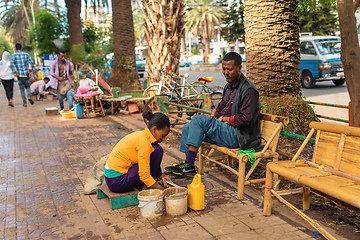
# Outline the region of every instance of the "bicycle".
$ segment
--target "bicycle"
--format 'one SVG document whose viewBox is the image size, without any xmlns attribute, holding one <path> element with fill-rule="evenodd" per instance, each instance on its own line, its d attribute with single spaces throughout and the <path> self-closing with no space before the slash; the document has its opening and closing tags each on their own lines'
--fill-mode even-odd
<svg viewBox="0 0 360 240">
<path fill-rule="evenodd" d="M 213 98 L 221 99 L 222 95 L 220 91 L 216 90 L 212 91 L 206 86 L 206 82 L 212 82 L 214 78 L 210 77 L 202 77 L 198 78 L 197 82 L 189 83 L 187 80 L 190 74 L 183 74 L 178 76 L 167 69 L 167 71 L 162 70 L 162 77 L 160 82 L 152 84 L 144 90 L 143 97 L 152 97 L 155 95 L 160 95 L 164 94 L 167 95 L 171 95 L 171 92 L 174 92 L 174 89 L 181 88 L 181 94 L 177 90 L 175 98 L 191 97 L 199 95 L 202 93 L 211 93 Z M 213 100 L 214 108 L 216 108 L 218 104 L 219 100 Z M 196 105 L 201 108 L 201 102 Z M 201 84 L 198 83 L 201 81 L 205 82 Z"/>
<path fill-rule="evenodd" d="M 155 95 L 165 94 L 170 95 L 170 91 L 173 89 L 175 84 L 179 82 L 176 81 L 181 81 L 181 85 L 187 83 L 184 81 L 188 76 L 189 78 L 189 74 L 180 75 L 180 77 L 174 74 L 169 71 L 161 70 L 162 74 L 161 81 L 158 83 L 153 83 L 148 87 L 145 89 L 143 93 L 143 97 L 151 97 Z"/>
<path fill-rule="evenodd" d="M 212 82 L 214 78 L 210 77 L 201 77 L 196 81 L 204 83 L 198 83 L 186 85 L 180 85 L 176 83 L 175 84 L 170 94 L 160 94 L 152 97 L 146 102 L 144 107 L 144 111 L 149 111 L 154 112 L 159 111 L 155 98 L 157 96 L 168 96 L 170 101 L 175 101 L 176 103 L 194 108 L 202 108 L 203 100 L 197 100 L 193 101 L 193 99 L 200 98 L 201 94 L 203 93 L 210 93 L 211 100 L 211 110 L 214 110 L 216 108 L 222 97 L 222 93 L 217 91 L 213 92 L 209 92 L 209 88 L 206 85 L 207 82 Z M 177 111 L 177 117 L 180 118 L 182 117 L 182 113 L 184 112 L 183 107 L 177 106 L 169 106 L 169 111 L 172 112 Z M 190 109 L 185 111 L 186 115 L 187 115 L 191 118 L 195 114 L 200 112 L 194 109 Z M 172 126 L 177 124 L 179 119 L 175 119 L 175 122 L 171 123 Z M 144 119 L 146 125 L 148 120 Z M 197 86 L 200 90 L 196 90 Z M 181 88 L 181 94 L 179 92 Z"/>
</svg>

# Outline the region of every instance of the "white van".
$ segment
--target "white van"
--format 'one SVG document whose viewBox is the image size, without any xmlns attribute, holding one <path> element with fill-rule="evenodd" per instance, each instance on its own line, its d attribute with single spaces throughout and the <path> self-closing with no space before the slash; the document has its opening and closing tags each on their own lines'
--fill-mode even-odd
<svg viewBox="0 0 360 240">
<path fill-rule="evenodd" d="M 316 82 L 332 80 L 335 85 L 339 86 L 344 84 L 345 80 L 344 75 L 343 68 L 340 56 L 341 46 L 341 42 L 339 37 L 329 36 L 310 36 L 306 37 L 300 37 L 300 65 L 301 83 L 304 88 L 311 88 L 315 87 Z"/>
</svg>

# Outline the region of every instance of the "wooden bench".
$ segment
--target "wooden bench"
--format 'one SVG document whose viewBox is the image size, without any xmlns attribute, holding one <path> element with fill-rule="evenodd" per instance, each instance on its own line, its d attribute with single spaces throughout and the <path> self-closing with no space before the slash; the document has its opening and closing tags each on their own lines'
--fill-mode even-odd
<svg viewBox="0 0 360 240">
<path fill-rule="evenodd" d="M 139 202 L 137 198 L 137 193 L 138 195 L 139 191 L 135 189 L 133 191 L 125 193 L 115 193 L 110 190 L 107 185 L 100 185 L 97 190 L 97 197 L 98 199 L 109 198 L 113 210 L 130 206 L 138 205 Z"/>
<path fill-rule="evenodd" d="M 267 164 L 264 203 L 264 215 L 267 216 L 271 215 L 271 206 L 272 194 L 279 198 L 284 203 L 278 192 L 273 189 L 278 185 L 273 183 L 274 173 L 280 176 L 302 185 L 303 199 L 303 209 L 307 210 L 310 206 L 310 188 L 314 189 L 358 208 L 360 208 L 360 128 L 328 124 L 316 122 L 312 122 L 310 125 L 311 130 L 307 137 L 291 161 L 287 161 L 275 162 Z M 303 160 L 298 160 L 300 154 L 312 136 L 316 131 L 316 137 L 313 155 L 311 161 Z M 288 203 L 287 205 L 296 211 L 295 207 Z"/>
<path fill-rule="evenodd" d="M 274 115 L 266 114 L 261 113 L 260 117 L 261 131 L 261 137 L 265 138 L 267 142 L 266 144 L 264 140 L 261 141 L 261 145 L 265 145 L 263 149 L 259 152 L 255 152 L 256 157 L 256 161 L 248 172 L 245 177 L 245 170 L 246 162 L 248 162 L 248 157 L 246 154 L 236 155 L 238 149 L 230 149 L 225 147 L 221 147 L 214 144 L 203 142 L 199 149 L 199 170 L 200 174 L 204 174 L 204 161 L 208 160 L 219 165 L 224 167 L 238 176 L 238 199 L 243 199 L 244 185 L 248 185 L 263 182 L 265 182 L 265 178 L 255 179 L 249 179 L 252 173 L 256 167 L 262 159 L 272 159 L 272 161 L 277 161 L 279 156 L 276 152 L 276 149 L 278 141 L 283 124 L 287 124 L 289 122 L 288 118 L 283 117 Z M 223 156 L 217 157 L 211 157 L 214 150 L 218 151 L 226 155 L 228 159 L 228 165 L 221 162 L 224 158 Z M 230 166 L 233 165 L 233 159 L 237 159 L 239 162 L 239 170 L 237 171 Z"/>
</svg>

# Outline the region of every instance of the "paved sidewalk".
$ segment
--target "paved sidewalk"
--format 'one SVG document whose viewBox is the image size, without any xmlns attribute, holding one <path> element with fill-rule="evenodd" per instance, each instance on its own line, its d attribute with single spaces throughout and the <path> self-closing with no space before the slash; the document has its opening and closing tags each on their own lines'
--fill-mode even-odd
<svg viewBox="0 0 360 240">
<path fill-rule="evenodd" d="M 0 88 L 0 239 L 292 239 L 312 239 L 312 237 L 295 228 L 275 215 L 264 217 L 260 208 L 248 200 L 238 201 L 234 190 L 220 183 L 209 176 L 203 177 L 206 188 L 206 210 L 197 212 L 190 210 L 182 216 L 174 217 L 165 215 L 156 219 L 148 220 L 141 217 L 137 206 L 112 211 L 108 199 L 97 200 L 96 195 L 83 195 L 83 185 L 90 168 L 103 156 L 109 153 L 120 138 L 131 132 L 129 128 L 108 116 L 89 119 L 63 119 L 59 116 L 46 116 L 44 107 L 58 107 L 58 102 L 38 101 L 26 108 L 22 107 L 20 93 L 15 83 L 14 108 L 8 107 L 3 87 Z M 170 156 L 165 154 L 163 167 L 177 161 Z"/>
</svg>

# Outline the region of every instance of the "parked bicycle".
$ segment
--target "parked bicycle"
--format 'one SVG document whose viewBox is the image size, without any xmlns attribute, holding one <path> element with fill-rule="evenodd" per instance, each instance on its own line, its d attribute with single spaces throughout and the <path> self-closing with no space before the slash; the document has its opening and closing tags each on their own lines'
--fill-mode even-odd
<svg viewBox="0 0 360 240">
<path fill-rule="evenodd" d="M 152 97 L 155 95 L 165 94 L 170 95 L 171 90 L 173 89 L 176 83 L 180 83 L 180 84 L 184 85 L 188 83 L 185 79 L 189 77 L 189 74 L 185 74 L 178 76 L 175 74 L 170 70 L 162 70 L 161 73 L 162 74 L 161 79 L 159 83 L 153 83 L 145 89 L 143 93 L 143 97 Z"/>
<path fill-rule="evenodd" d="M 212 77 L 199 77 L 196 83 L 185 85 L 181 85 L 175 82 L 170 94 L 163 93 L 156 96 L 163 95 L 168 96 L 170 101 L 173 101 L 179 104 L 193 108 L 201 109 L 203 104 L 203 99 L 200 99 L 202 93 L 210 93 L 211 103 L 211 110 L 215 109 L 221 100 L 222 96 L 222 93 L 218 91 L 210 92 L 208 87 L 205 84 L 214 80 Z M 177 111 L 177 117 L 181 118 L 184 112 L 191 118 L 194 114 L 201 113 L 195 109 L 189 109 L 178 106 L 169 106 L 169 111 Z M 159 111 L 158 107 L 155 101 L 155 96 L 152 96 L 146 103 L 144 107 L 144 111 L 149 111 L 153 112 Z M 172 125 L 175 125 L 178 121 L 176 118 Z M 199 100 L 195 99 L 199 98 Z"/>
</svg>

